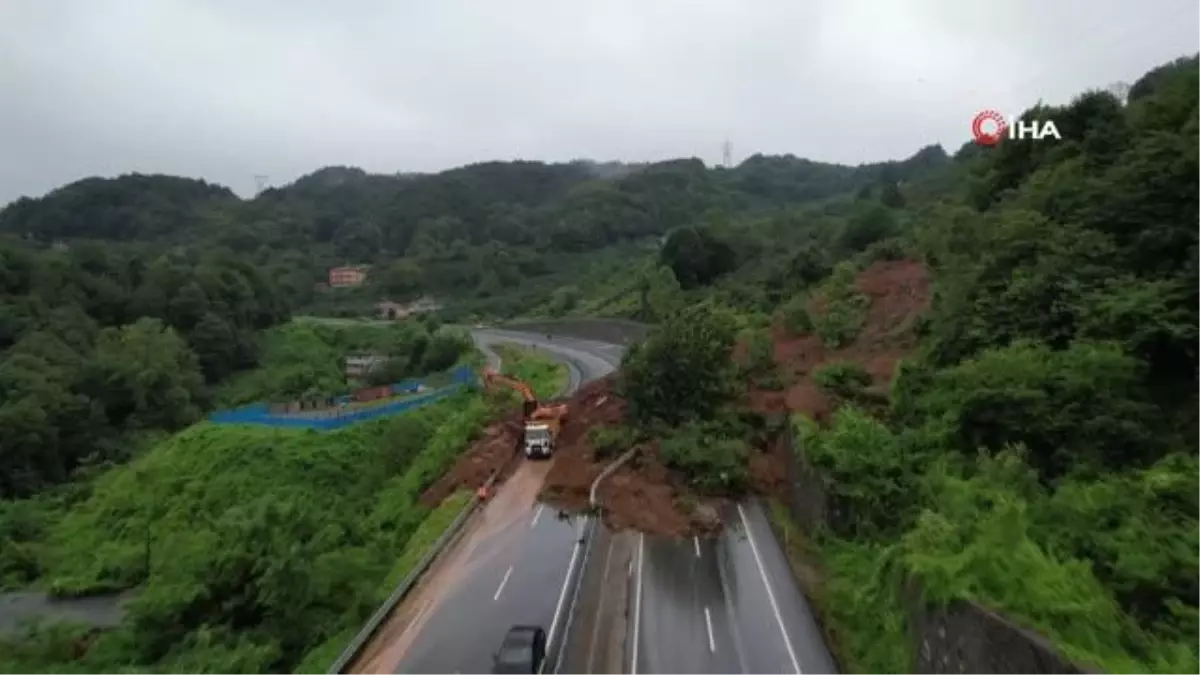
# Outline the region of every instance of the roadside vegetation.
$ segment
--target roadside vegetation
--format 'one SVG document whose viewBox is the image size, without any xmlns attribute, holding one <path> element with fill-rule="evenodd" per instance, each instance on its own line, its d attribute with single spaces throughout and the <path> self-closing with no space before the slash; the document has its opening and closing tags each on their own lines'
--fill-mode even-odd
<svg viewBox="0 0 1200 675">
<path fill-rule="evenodd" d="M 1158 69 L 1136 84 L 1125 107 L 1106 94 L 1087 94 L 1067 107 L 1042 111 L 1078 126 L 1064 147 L 1051 151 L 1009 143 L 972 162 L 961 203 L 944 203 L 926 210 L 910 237 L 934 271 L 937 296 L 924 327 L 922 348 L 900 365 L 883 413 L 869 415 L 856 399 L 865 380 L 853 365 L 835 362 L 813 377 L 845 402 L 826 429 L 797 418 L 797 433 L 805 453 L 826 476 L 839 517 L 818 535 L 817 549 L 828 578 L 826 614 L 847 667 L 860 673 L 911 669 L 915 652 L 905 639 L 910 609 L 897 592 L 904 580 L 918 580 L 926 602 L 976 601 L 1040 632 L 1071 658 L 1109 672 L 1191 672 L 1198 669 L 1197 564 L 1196 276 L 1197 70 L 1194 58 Z"/>
<path fill-rule="evenodd" d="M 1200 668 L 1198 614 L 1197 373 L 1197 62 L 1190 58 L 1153 71 L 1135 85 L 1126 104 L 1105 93 L 1089 92 L 1066 106 L 1029 112 L 1071 122 L 1071 130 L 1057 147 L 1011 142 L 986 153 L 964 148 L 952 172 L 879 194 L 822 239 L 791 254 L 791 286 L 735 284 L 748 270 L 720 261 L 737 250 L 689 232 L 679 247 L 663 246 L 657 275 L 676 280 L 643 285 L 638 313 L 659 323 L 643 343 L 630 350 L 621 374 L 632 424 L 657 430 L 662 458 L 701 493 L 727 493 L 742 487 L 748 446 L 725 420 L 742 384 L 761 391 L 770 366 L 763 336 L 750 329 L 776 302 L 779 336 L 816 337 L 806 344 L 804 378 L 824 394 L 835 411 L 823 426 L 801 415 L 793 422 L 803 451 L 828 481 L 832 520 L 810 538 L 809 553 L 824 564 L 823 607 L 842 662 L 853 672 L 905 672 L 915 667 L 903 585 L 916 580 L 926 603 L 975 600 L 1046 636 L 1071 660 L 1108 671 L 1193 672 Z M 917 322 L 880 312 L 868 339 L 862 334 L 872 304 L 855 277 L 872 265 L 909 257 L 933 273 L 935 299 Z M 920 336 L 883 392 L 863 356 L 905 335 Z M 595 439 L 610 445 L 625 432 L 606 431 Z M 824 363 L 822 353 L 850 355 Z"/>
<path fill-rule="evenodd" d="M 475 352 L 470 337 L 464 330 L 443 327 L 431 316 L 390 324 L 329 324 L 295 321 L 267 331 L 263 338 L 263 347 L 260 367 L 233 377 L 218 390 L 217 401 L 224 406 L 234 406 L 260 401 L 282 401 L 342 394 L 357 386 L 394 383 L 443 371 Z M 345 358 L 352 354 L 375 355 L 385 360 L 359 380 L 345 377 Z"/>
<path fill-rule="evenodd" d="M 378 587 L 376 607 L 380 606 L 406 577 L 415 570 L 418 564 L 466 507 L 474 496 L 468 491 L 461 491 L 448 496 L 426 516 L 409 538 L 386 578 Z M 349 627 L 308 652 L 293 672 L 321 674 L 329 672 L 331 666 L 349 645 L 365 623 L 365 619 L 358 625 Z"/>
<path fill-rule="evenodd" d="M 616 315 L 657 325 L 626 357 L 619 380 L 625 419 L 587 435 L 601 455 L 644 442 L 699 495 L 737 496 L 752 488 L 763 442 L 784 414 L 814 466 L 826 477 L 835 519 L 803 538 L 823 572 L 818 596 L 844 666 L 854 672 L 911 672 L 914 652 L 900 584 L 918 579 L 926 603 L 976 600 L 1042 633 L 1071 658 L 1111 671 L 1197 672 L 1198 612 L 1197 221 L 1197 60 L 1193 56 L 1150 71 L 1120 100 L 1102 91 L 1026 113 L 1057 120 L 1063 141 L 922 149 L 907 159 L 850 168 L 785 156 L 752 156 L 734 168 L 707 169 L 697 158 L 642 165 L 484 163 L 427 176 L 379 176 L 332 166 L 243 202 L 221 187 L 165 175 L 88 179 L 0 210 L 0 584 L 71 595 L 140 587 L 122 628 L 94 635 L 79 627 L 42 627 L 25 640 L 0 641 L 0 669 L 21 671 L 244 672 L 313 668 L 366 617 L 431 507 L 417 500 L 497 408 L 470 392 L 409 414 L 325 434 L 195 424 L 214 406 L 346 391 L 340 359 L 351 350 L 391 356 L 376 382 L 432 373 L 473 357 L 467 336 L 427 318 L 388 328 L 286 324 L 293 309 L 361 315 L 374 301 L 432 295 L 445 302 L 440 321 L 542 316 Z M 512 353 L 513 372 L 549 398 L 561 375 L 533 355 Z M 365 287 L 321 289 L 330 266 L 373 264 Z"/>
<path fill-rule="evenodd" d="M 746 487 L 748 449 L 736 426 L 727 423 L 728 407 L 740 394 L 737 377 L 738 369 L 731 356 L 736 336 L 736 321 L 730 314 L 704 303 L 683 308 L 653 329 L 645 340 L 628 349 L 621 371 L 623 392 L 629 404 L 626 423 L 643 431 L 642 435 L 660 438 L 659 452 L 666 465 L 683 473 L 692 489 L 701 494 L 735 494 Z"/>
<path fill-rule="evenodd" d="M 497 354 L 501 356 L 501 373 L 513 377 L 529 385 L 539 400 L 548 400 L 562 394 L 568 383 L 568 368 L 563 362 L 537 349 L 509 344 L 493 346 Z"/>
<path fill-rule="evenodd" d="M 295 669 L 310 651 L 359 627 L 396 584 L 419 546 L 427 545 L 446 513 L 422 505 L 420 494 L 451 466 L 490 415 L 480 395 L 466 392 L 412 412 L 327 433 L 202 423 L 162 443 L 129 464 L 105 473 L 61 513 L 40 515 L 41 532 L 22 546 L 34 582 L 58 595 L 76 595 L 127 588 L 140 589 L 119 629 L 90 635 L 82 658 L 78 646 L 91 632 L 85 627 L 40 629 L 18 642 L 0 641 L 0 662 L 6 670 L 37 672 L 277 672 Z"/>
<path fill-rule="evenodd" d="M 196 416 L 158 424 L 163 433 L 147 436 L 129 459 L 76 472 L 73 480 L 23 499 L 0 501 L 0 588 L 39 588 L 61 598 L 136 589 L 120 629 L 98 633 L 88 626 L 34 626 L 29 636 L 0 636 L 0 669 L 19 672 L 204 671 L 264 672 L 292 669 L 308 651 L 346 631 L 355 631 L 390 590 L 398 564 L 412 564 L 410 548 L 429 544 L 428 530 L 446 519 L 419 501 L 420 494 L 451 466 L 492 413 L 479 394 L 468 391 L 409 413 L 327 433 L 201 422 L 171 436 L 164 432 Z M 384 376 L 372 372 L 373 382 L 422 376 L 475 358 L 469 335 L 424 319 L 394 324 L 336 324 L 293 322 L 266 330 L 259 339 L 259 366 L 204 388 L 206 400 L 227 405 L 343 393 L 360 383 L 343 376 L 347 354 L 372 352 L 389 358 Z M 117 350 L 176 340 L 173 330 L 142 322 L 99 337 L 94 358 L 113 360 Z M 158 365 L 143 360 L 135 366 L 144 374 Z M 174 354 L 186 354 L 186 345 L 176 341 Z M 162 401 L 145 400 L 147 413 Z"/>
</svg>

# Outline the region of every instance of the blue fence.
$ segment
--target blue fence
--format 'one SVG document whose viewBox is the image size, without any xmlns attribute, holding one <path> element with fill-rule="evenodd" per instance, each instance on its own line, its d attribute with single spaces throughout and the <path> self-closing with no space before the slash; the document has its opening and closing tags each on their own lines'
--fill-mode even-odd
<svg viewBox="0 0 1200 675">
<path fill-rule="evenodd" d="M 450 395 L 464 387 L 476 382 L 475 372 L 468 366 L 461 366 L 451 372 L 451 383 L 447 386 L 424 395 L 360 410 L 341 411 L 336 409 L 289 414 L 272 414 L 268 403 L 258 403 L 230 410 L 219 411 L 211 414 L 209 420 L 218 423 L 255 424 L 287 428 L 305 428 L 323 430 L 338 429 L 359 422 L 395 414 L 419 407 Z M 417 378 L 392 385 L 393 394 L 412 393 L 418 391 L 423 382 Z M 346 395 L 335 398 L 338 403 L 350 402 L 353 396 Z"/>
</svg>

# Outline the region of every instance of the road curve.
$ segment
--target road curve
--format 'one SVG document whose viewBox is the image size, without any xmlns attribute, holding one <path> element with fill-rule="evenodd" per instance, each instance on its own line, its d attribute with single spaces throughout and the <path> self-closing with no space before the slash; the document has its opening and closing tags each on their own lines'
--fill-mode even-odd
<svg viewBox="0 0 1200 675">
<path fill-rule="evenodd" d="M 385 629 L 352 672 L 441 673 L 489 672 L 492 654 L 507 629 L 515 623 L 536 623 L 552 631 L 551 652 L 563 651 L 562 665 L 570 672 L 676 673 L 825 673 L 837 671 L 809 605 L 799 589 L 760 503 L 750 500 L 724 513 L 728 528 L 717 538 L 681 541 L 623 533 L 619 537 L 594 526 L 589 541 L 580 541 L 584 520 L 567 518 L 535 500 L 549 463 L 526 461 L 468 526 L 396 614 L 395 625 Z M 569 363 L 572 388 L 617 369 L 625 346 L 580 339 L 499 329 L 472 329 L 473 338 L 487 354 L 496 342 L 511 342 L 550 351 Z M 572 618 L 564 602 L 577 584 L 583 591 Z M 578 584 L 570 578 L 582 550 Z"/>
<path fill-rule="evenodd" d="M 350 672 L 391 673 L 475 673 L 491 671 L 492 656 L 510 625 L 530 622 L 545 627 L 557 642 L 566 624 L 569 572 L 581 553 L 582 517 L 570 517 L 536 501 L 549 462 L 524 462 L 468 524 L 459 536 L 351 666 Z M 567 363 L 570 375 L 567 394 L 585 382 L 607 375 L 620 361 L 611 354 L 611 346 L 570 339 L 554 339 L 502 330 L 473 329 L 471 334 L 493 367 L 499 365 L 492 345 L 507 341 L 548 351 Z"/>
</svg>

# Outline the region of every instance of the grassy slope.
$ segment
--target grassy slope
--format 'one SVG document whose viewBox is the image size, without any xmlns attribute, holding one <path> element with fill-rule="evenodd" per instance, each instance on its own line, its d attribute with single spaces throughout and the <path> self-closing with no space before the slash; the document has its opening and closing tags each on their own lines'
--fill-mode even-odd
<svg viewBox="0 0 1200 675">
<path fill-rule="evenodd" d="M 0 663 L 33 670 L 114 669 L 146 667 L 161 670 L 290 670 L 313 648 L 346 631 L 356 630 L 394 584 L 406 545 L 431 512 L 417 501 L 422 490 L 445 471 L 482 426 L 489 410 L 477 393 L 465 392 L 412 413 L 366 423 L 333 433 L 200 424 L 172 437 L 127 466 L 115 468 L 95 481 L 90 496 L 53 525 L 41 550 L 42 584 L 61 594 L 78 594 L 135 586 L 143 588 L 121 630 L 102 636 L 84 659 L 72 663 L 69 637 L 38 641 L 35 660 L 23 646 L 0 645 Z"/>
<path fill-rule="evenodd" d="M 529 384 L 539 399 L 548 399 L 560 395 L 568 383 L 568 369 L 562 362 L 536 349 L 511 345 L 499 345 L 494 349 L 502 357 L 502 372 Z"/>
<path fill-rule="evenodd" d="M 472 495 L 468 492 L 458 492 L 447 498 L 429 514 L 409 539 L 397 561 L 380 587 L 381 603 L 412 570 L 429 549 L 446 530 L 471 499 Z M 358 632 L 359 628 L 348 628 L 310 651 L 294 672 L 299 673 L 325 673 Z"/>
</svg>

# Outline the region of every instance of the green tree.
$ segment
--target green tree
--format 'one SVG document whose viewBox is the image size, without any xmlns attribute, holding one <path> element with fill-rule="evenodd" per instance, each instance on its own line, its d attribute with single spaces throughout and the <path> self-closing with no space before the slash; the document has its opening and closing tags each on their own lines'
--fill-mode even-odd
<svg viewBox="0 0 1200 675">
<path fill-rule="evenodd" d="M 199 417 L 198 402 L 202 396 L 203 379 L 196 356 L 174 330 L 153 319 L 145 319 L 121 328 L 106 328 L 98 337 L 95 352 L 87 366 L 84 385 L 92 398 L 104 401 L 104 409 L 110 422 L 119 427 L 139 429 L 154 428 L 176 429 L 193 422 Z"/>
<path fill-rule="evenodd" d="M 622 374 L 632 414 L 644 423 L 655 419 L 675 424 L 691 419 L 703 419 L 709 416 L 733 395 L 734 367 L 731 357 L 736 327 L 731 317 L 709 305 L 700 304 L 689 307 L 671 316 L 628 352 L 622 366 Z"/>
<path fill-rule="evenodd" d="M 396 300 L 405 300 L 415 296 L 421 291 L 423 272 L 421 268 L 415 261 L 401 258 L 395 261 L 385 268 L 379 278 L 378 282 L 382 290 L 390 297 Z"/>
<path fill-rule="evenodd" d="M 687 227 L 675 231 L 668 237 L 660 253 L 660 262 L 670 267 L 682 288 L 687 289 L 709 285 L 720 276 L 732 270 L 736 263 L 734 251 L 729 245 L 714 234 L 707 228 Z"/>
</svg>

